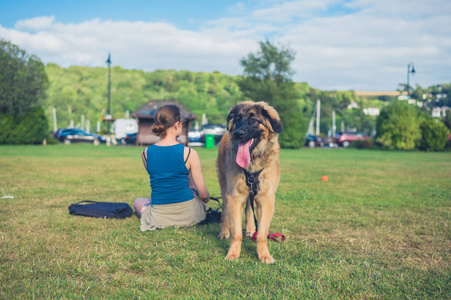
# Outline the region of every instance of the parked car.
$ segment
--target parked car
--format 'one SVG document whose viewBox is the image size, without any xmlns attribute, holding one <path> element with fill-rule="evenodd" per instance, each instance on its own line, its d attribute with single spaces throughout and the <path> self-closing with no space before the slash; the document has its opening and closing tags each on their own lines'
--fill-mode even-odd
<svg viewBox="0 0 451 300">
<path fill-rule="evenodd" d="M 189 142 L 191 143 L 198 142 L 202 142 L 202 135 L 203 137 L 202 131 L 194 129 L 190 129 L 188 133 Z"/>
<path fill-rule="evenodd" d="M 133 133 L 127 133 L 125 137 L 120 140 L 122 145 L 134 145 L 136 144 L 136 140 L 137 132 Z"/>
<path fill-rule="evenodd" d="M 204 146 L 205 144 L 204 145 L 205 140 L 203 134 L 201 130 L 191 129 L 190 129 L 188 133 L 189 142 L 189 146 Z"/>
<path fill-rule="evenodd" d="M 320 147 L 324 146 L 323 140 L 320 138 L 316 136 L 311 134 L 307 134 L 305 141 L 304 146 L 311 148 Z"/>
<path fill-rule="evenodd" d="M 210 124 L 206 125 L 203 125 L 202 127 L 202 131 L 203 135 L 202 138 L 202 142 L 205 142 L 205 135 L 214 135 L 215 143 L 217 143 L 221 140 L 222 136 L 226 133 L 227 129 L 226 125 L 216 124 Z"/>
<path fill-rule="evenodd" d="M 349 146 L 353 141 L 360 140 L 365 140 L 370 138 L 369 136 L 364 133 L 360 132 L 340 132 L 336 134 L 336 144 L 345 148 Z"/>
<path fill-rule="evenodd" d="M 100 135 L 88 133 L 85 131 L 81 129 L 77 128 L 73 128 L 69 129 L 63 130 L 57 135 L 57 139 L 61 142 L 65 143 L 66 144 L 70 144 L 73 142 L 82 142 L 93 143 L 96 138 L 97 138 L 99 142 L 104 143 L 106 142 L 106 138 Z"/>
<path fill-rule="evenodd" d="M 78 129 L 79 128 L 59 128 L 61 129 L 57 129 L 57 131 L 53 132 L 53 136 L 57 139 L 59 140 L 60 135 L 64 133 L 71 132 L 72 132 Z"/>
</svg>

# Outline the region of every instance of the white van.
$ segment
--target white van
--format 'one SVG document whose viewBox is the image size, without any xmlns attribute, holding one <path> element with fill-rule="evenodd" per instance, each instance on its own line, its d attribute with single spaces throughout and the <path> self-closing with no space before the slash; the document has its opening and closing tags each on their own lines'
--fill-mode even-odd
<svg viewBox="0 0 451 300">
<path fill-rule="evenodd" d="M 112 129 L 115 135 L 115 140 L 119 141 L 125 138 L 127 134 L 136 133 L 138 130 L 138 124 L 136 120 L 134 119 L 118 119 L 112 124 Z"/>
</svg>

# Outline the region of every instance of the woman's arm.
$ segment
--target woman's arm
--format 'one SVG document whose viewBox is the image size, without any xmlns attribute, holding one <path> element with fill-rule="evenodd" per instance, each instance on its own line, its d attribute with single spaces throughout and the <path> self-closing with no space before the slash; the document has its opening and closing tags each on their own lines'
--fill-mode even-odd
<svg viewBox="0 0 451 300">
<path fill-rule="evenodd" d="M 197 187 L 192 177 L 191 171 L 190 170 L 189 177 L 189 184 L 191 189 L 197 190 Z"/>
<path fill-rule="evenodd" d="M 142 152 L 142 159 L 144 166 L 144 167 L 147 171 L 147 148 L 145 148 Z"/>
<path fill-rule="evenodd" d="M 210 195 L 205 183 L 202 173 L 201 169 L 201 165 L 199 157 L 197 153 L 194 149 L 192 149 L 191 154 L 187 162 L 188 162 L 190 171 L 190 178 L 191 176 L 190 182 L 190 184 L 192 179 L 193 185 L 194 186 L 189 185 L 192 187 L 196 188 L 198 192 L 199 196 L 199 199 L 205 203 L 209 202 L 210 196 Z"/>
</svg>

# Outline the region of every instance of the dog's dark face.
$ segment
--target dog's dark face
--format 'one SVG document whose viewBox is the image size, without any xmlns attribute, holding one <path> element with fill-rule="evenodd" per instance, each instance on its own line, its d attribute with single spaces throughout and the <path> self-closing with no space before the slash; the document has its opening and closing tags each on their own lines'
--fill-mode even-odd
<svg viewBox="0 0 451 300">
<path fill-rule="evenodd" d="M 280 121 L 276 110 L 264 102 L 256 102 L 247 101 L 238 104 L 232 108 L 227 118 L 228 130 L 232 138 L 232 144 L 237 147 L 237 155 L 236 162 L 240 167 L 245 168 L 249 164 L 251 155 L 255 151 L 263 152 L 268 142 L 276 135 L 282 131 L 283 127 Z"/>
</svg>

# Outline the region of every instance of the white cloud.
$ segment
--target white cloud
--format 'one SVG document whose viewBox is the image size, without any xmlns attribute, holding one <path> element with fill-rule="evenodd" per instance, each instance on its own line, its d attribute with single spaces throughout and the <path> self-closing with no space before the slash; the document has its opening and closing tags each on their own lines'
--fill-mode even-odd
<svg viewBox="0 0 451 300">
<path fill-rule="evenodd" d="M 23 20 L 19 20 L 15 25 L 15 28 L 21 30 L 29 30 L 36 31 L 45 29 L 49 28 L 52 24 L 55 18 L 54 16 L 46 16 L 44 17 L 38 17 L 30 19 Z"/>
<path fill-rule="evenodd" d="M 324 1 L 310 0 L 298 0 L 292 1 L 282 2 L 272 6 L 258 9 L 252 13 L 252 17 L 266 22 L 273 22 L 284 23 L 293 19 L 309 17 L 315 12 L 327 9 L 328 5 L 337 1 L 331 0 Z"/>
<path fill-rule="evenodd" d="M 0 36 L 25 49 L 28 53 L 37 55 L 45 62 L 52 62 L 64 67 L 72 65 L 104 66 L 108 51 L 112 53 L 113 65 L 119 65 L 125 68 L 134 68 L 147 70 L 164 69 L 179 69 L 210 72 L 217 70 L 225 73 L 234 74 L 242 73 L 238 61 L 256 43 L 251 39 L 246 39 L 232 31 L 217 29 L 206 29 L 200 32 L 183 30 L 167 23 L 129 22 L 117 22 L 96 19 L 76 24 L 65 24 L 54 22 L 45 30 L 34 32 L 0 27 Z"/>
<path fill-rule="evenodd" d="M 292 48 L 298 54 L 292 66 L 295 71 L 294 81 L 307 81 L 312 86 L 323 89 L 395 90 L 400 82 L 405 82 L 407 62 L 413 61 L 418 72 L 411 82 L 426 86 L 451 81 L 449 73 L 451 65 L 451 2 L 439 0 L 413 0 L 408 2 L 385 0 L 336 0 L 322 1 L 301 0 L 297 1 L 268 1 L 256 2 L 257 8 L 253 9 L 240 2 L 230 9 L 221 19 L 207 21 L 197 30 L 185 30 L 165 22 L 142 22 L 115 21 L 95 19 L 73 24 L 65 24 L 56 21 L 55 17 L 40 17 L 16 22 L 15 28 L 0 27 L 0 36 L 23 48 L 29 53 L 38 55 L 44 62 L 52 62 L 65 67 L 72 65 L 104 66 L 108 51 L 112 53 L 113 65 L 150 71 L 157 69 L 172 69 L 210 72 L 215 70 L 233 75 L 243 73 L 239 61 L 249 53 L 258 51 L 258 42 L 268 37 L 282 45 Z"/>
</svg>

